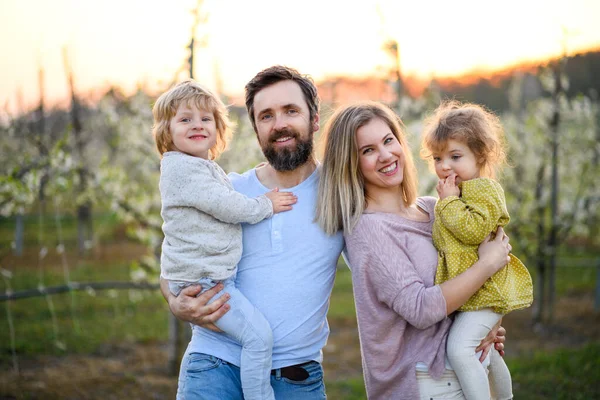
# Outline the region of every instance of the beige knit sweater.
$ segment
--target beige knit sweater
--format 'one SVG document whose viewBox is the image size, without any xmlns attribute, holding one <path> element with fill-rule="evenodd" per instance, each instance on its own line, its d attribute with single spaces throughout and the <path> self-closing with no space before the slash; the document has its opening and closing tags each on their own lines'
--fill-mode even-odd
<svg viewBox="0 0 600 400">
<path fill-rule="evenodd" d="M 159 186 L 162 204 L 161 215 L 164 221 L 162 227 L 164 235 L 161 258 L 161 278 L 172 280 L 194 282 L 201 278 L 208 278 L 218 281 L 231 277 L 235 272 L 242 253 L 242 231 L 240 223 L 256 223 L 273 215 L 273 207 L 271 202 L 265 195 L 254 198 L 249 198 L 235 191 L 226 174 L 215 162 L 177 152 L 168 152 L 163 154 Z"/>
</svg>

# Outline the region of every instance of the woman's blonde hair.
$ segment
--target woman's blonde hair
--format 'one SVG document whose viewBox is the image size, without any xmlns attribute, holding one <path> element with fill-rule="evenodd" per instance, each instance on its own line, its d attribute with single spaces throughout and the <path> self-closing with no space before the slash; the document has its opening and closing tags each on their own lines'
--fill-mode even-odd
<svg viewBox="0 0 600 400">
<path fill-rule="evenodd" d="M 227 108 L 221 100 L 210 91 L 196 82 L 191 80 L 187 80 L 176 85 L 160 96 L 157 100 L 153 107 L 153 111 L 154 123 L 152 131 L 159 154 L 161 155 L 166 152 L 175 150 L 172 135 L 169 128 L 171 120 L 176 114 L 178 107 L 182 104 L 195 105 L 198 109 L 208 111 L 213 113 L 215 120 L 217 132 L 216 144 L 209 151 L 209 159 L 216 159 L 226 148 L 231 135 L 232 125 L 228 117 L 228 113 Z"/>
<path fill-rule="evenodd" d="M 454 100 L 444 102 L 426 119 L 422 136 L 422 144 L 420 153 L 422 158 L 430 161 L 430 165 L 433 165 L 433 154 L 444 151 L 447 145 L 448 140 L 456 140 L 466 144 L 475 156 L 482 176 L 494 178 L 499 167 L 506 163 L 506 146 L 503 129 L 499 119 L 496 115 L 477 104 L 463 103 Z"/>
<path fill-rule="evenodd" d="M 357 131 L 372 120 L 378 118 L 384 121 L 402 146 L 405 158 L 405 163 L 401 187 L 403 199 L 406 207 L 415 203 L 417 195 L 417 173 L 409 146 L 401 127 L 402 123 L 396 114 L 386 106 L 377 102 L 368 101 L 342 107 L 337 110 L 329 120 L 323 132 L 324 154 L 320 177 L 316 215 L 315 219 L 326 233 L 332 235 L 342 229 L 347 233 L 351 232 L 367 206 L 364 179 L 359 167 L 359 155 L 356 138 Z"/>
</svg>

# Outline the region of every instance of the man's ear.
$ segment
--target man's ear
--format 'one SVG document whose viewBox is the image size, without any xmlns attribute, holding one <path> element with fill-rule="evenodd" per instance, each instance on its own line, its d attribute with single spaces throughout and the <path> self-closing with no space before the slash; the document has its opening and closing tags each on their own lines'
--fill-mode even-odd
<svg viewBox="0 0 600 400">
<path fill-rule="evenodd" d="M 316 113 L 313 119 L 312 123 L 313 133 L 318 131 L 320 128 L 320 117 L 319 113 Z"/>
</svg>

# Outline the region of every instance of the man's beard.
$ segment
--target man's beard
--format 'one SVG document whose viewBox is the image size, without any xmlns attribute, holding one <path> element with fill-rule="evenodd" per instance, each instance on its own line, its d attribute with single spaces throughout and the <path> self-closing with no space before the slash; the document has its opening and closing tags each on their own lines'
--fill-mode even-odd
<svg viewBox="0 0 600 400">
<path fill-rule="evenodd" d="M 275 133 L 270 137 L 265 145 L 261 146 L 263 153 L 270 164 L 274 169 L 281 172 L 294 170 L 303 165 L 311 158 L 313 150 L 313 133 L 309 130 L 310 134 L 306 140 L 302 140 L 299 133 L 295 129 L 286 128 Z M 275 140 L 288 136 L 295 139 L 297 145 L 293 148 L 285 148 L 277 149 L 274 144 Z"/>
</svg>

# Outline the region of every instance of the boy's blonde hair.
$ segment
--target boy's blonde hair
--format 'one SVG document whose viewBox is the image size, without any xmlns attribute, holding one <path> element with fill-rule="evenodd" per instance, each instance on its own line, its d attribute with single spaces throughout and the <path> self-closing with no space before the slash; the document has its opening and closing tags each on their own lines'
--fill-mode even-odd
<svg viewBox="0 0 600 400">
<path fill-rule="evenodd" d="M 231 135 L 231 123 L 228 117 L 228 113 L 227 108 L 221 100 L 210 91 L 193 80 L 187 80 L 176 85 L 160 96 L 157 100 L 153 107 L 153 111 L 154 123 L 152 131 L 158 151 L 161 156 L 166 152 L 175 150 L 172 136 L 169 129 L 171 120 L 175 115 L 179 106 L 183 103 L 191 105 L 195 105 L 198 109 L 208 111 L 213 113 L 215 120 L 217 132 L 216 144 L 209 151 L 209 158 L 214 160 L 225 150 Z"/>
<path fill-rule="evenodd" d="M 480 105 L 469 103 L 462 103 L 453 100 L 444 102 L 425 120 L 422 138 L 422 144 L 420 153 L 422 158 L 428 160 L 433 164 L 433 154 L 438 153 L 445 150 L 448 140 L 455 140 L 465 143 L 474 154 L 478 163 L 481 176 L 495 178 L 498 168 L 506 163 L 506 146 L 503 128 L 498 117 Z"/>
<path fill-rule="evenodd" d="M 396 114 L 386 106 L 377 102 L 367 101 L 339 108 L 329 120 L 324 130 L 322 139 L 324 143 L 324 154 L 319 185 L 316 215 L 315 219 L 327 234 L 334 234 L 342 229 L 348 233 L 352 230 L 367 206 L 364 179 L 359 167 L 359 154 L 356 137 L 357 130 L 367 124 L 372 120 L 379 118 L 386 123 L 402 147 L 405 159 L 403 180 L 401 184 L 403 201 L 407 207 L 415 203 L 417 195 L 417 173 L 409 146 L 401 127 L 402 123 Z"/>
</svg>

